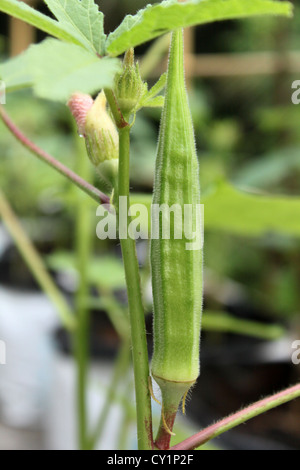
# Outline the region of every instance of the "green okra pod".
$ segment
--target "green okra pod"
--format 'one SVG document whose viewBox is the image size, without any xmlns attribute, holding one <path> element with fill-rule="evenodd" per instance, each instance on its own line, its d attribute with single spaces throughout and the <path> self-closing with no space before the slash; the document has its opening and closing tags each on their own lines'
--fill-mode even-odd
<svg viewBox="0 0 300 470">
<path fill-rule="evenodd" d="M 200 206 L 200 191 L 198 161 L 196 151 L 193 126 L 184 79 L 183 36 L 182 30 L 173 31 L 169 60 L 165 102 L 161 120 L 159 141 L 158 146 L 152 209 L 165 203 L 170 208 L 176 204 L 175 216 L 170 212 L 171 227 L 170 237 L 163 238 L 162 227 L 163 216 L 159 219 L 152 214 L 152 227 L 158 227 L 160 237 L 151 239 L 151 264 L 154 310 L 154 352 L 152 360 L 152 376 L 161 388 L 163 404 L 162 416 L 165 426 L 171 429 L 181 399 L 195 382 L 199 374 L 199 361 L 200 331 L 202 304 L 202 245 L 187 250 L 189 240 L 185 234 L 180 238 L 176 234 L 177 224 L 184 223 L 185 206 L 191 207 L 194 229 L 196 225 L 197 210 Z"/>
</svg>

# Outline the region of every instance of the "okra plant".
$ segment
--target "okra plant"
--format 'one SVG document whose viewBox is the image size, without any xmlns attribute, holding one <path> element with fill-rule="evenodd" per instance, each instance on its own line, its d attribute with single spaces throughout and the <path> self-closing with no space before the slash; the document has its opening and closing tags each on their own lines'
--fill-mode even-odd
<svg viewBox="0 0 300 470">
<path fill-rule="evenodd" d="M 44 0 L 55 20 L 16 0 L 1 0 L 0 10 L 33 25 L 51 36 L 0 66 L 0 76 L 5 81 L 7 93 L 30 86 L 37 97 L 61 102 L 69 107 L 76 122 L 78 132 L 85 140 L 86 153 L 99 177 L 97 188 L 32 143 L 13 123 L 2 106 L 0 115 L 7 128 L 32 152 L 70 180 L 99 204 L 105 204 L 118 220 L 123 215 L 119 230 L 127 288 L 131 339 L 125 343 L 128 351 L 131 345 L 135 385 L 138 445 L 140 449 L 169 449 L 173 426 L 180 404 L 185 408 L 186 397 L 198 378 L 200 367 L 200 332 L 202 308 L 202 295 L 203 251 L 202 244 L 190 249 L 190 239 L 186 234 L 181 237 L 176 235 L 177 223 L 182 224 L 185 204 L 191 206 L 192 230 L 202 231 L 202 219 L 199 223 L 197 209 L 201 202 L 199 182 L 199 165 L 196 151 L 193 124 L 185 85 L 183 35 L 184 28 L 215 21 L 244 18 L 259 15 L 292 16 L 291 3 L 272 0 L 168 0 L 148 6 L 133 16 L 128 15 L 116 29 L 107 36 L 104 32 L 103 15 L 93 0 Z M 131 213 L 121 214 L 122 208 L 120 201 L 125 197 L 130 207 L 130 136 L 136 115 L 142 107 L 155 107 L 162 108 L 152 205 L 181 208 L 170 224 L 170 237 L 164 237 L 159 218 L 152 217 L 151 266 L 153 298 L 154 353 L 149 362 L 146 338 L 145 318 L 135 238 L 127 236 L 132 219 Z M 296 385 L 226 418 L 171 448 L 187 450 L 196 448 L 221 433 L 265 411 L 300 395 L 300 386 Z M 171 32 L 168 69 L 151 89 L 143 78 L 134 54 L 134 47 Z M 80 445 L 82 449 L 94 448 L 95 436 L 90 434 L 86 417 L 84 382 L 80 380 L 81 391 L 79 407 Z M 153 392 L 152 377 L 161 389 L 161 419 L 156 437 L 153 437 L 151 398 L 157 400 Z M 81 342 L 85 319 L 79 316 L 70 318 L 69 311 L 63 320 Z M 83 379 L 87 361 L 79 345 L 78 366 Z"/>
</svg>

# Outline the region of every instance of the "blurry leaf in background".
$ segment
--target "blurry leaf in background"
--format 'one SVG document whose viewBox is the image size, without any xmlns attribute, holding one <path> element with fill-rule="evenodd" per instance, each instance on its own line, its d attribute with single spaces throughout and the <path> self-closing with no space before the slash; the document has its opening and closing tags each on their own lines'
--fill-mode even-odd
<svg viewBox="0 0 300 470">
<path fill-rule="evenodd" d="M 231 119 L 223 119 L 219 121 L 215 119 L 211 126 L 210 126 L 208 130 L 208 135 L 210 150 L 222 154 L 222 157 L 227 153 L 232 151 L 236 146 L 239 140 L 240 136 L 240 130 L 239 125 L 237 120 Z"/>
<path fill-rule="evenodd" d="M 292 12 L 292 5 L 287 2 L 280 2 L 268 0 L 229 0 L 195 0 L 181 4 L 174 0 L 167 0 L 159 4 L 149 5 L 143 10 L 141 10 L 134 16 L 128 15 L 117 29 L 107 37 L 107 49 L 108 53 L 114 56 L 118 56 L 131 47 L 134 47 L 177 28 L 181 28 L 220 20 L 240 18 L 253 15 L 274 14 L 290 16 Z"/>
<path fill-rule="evenodd" d="M 300 237 L 300 198 L 284 196 L 275 196 L 259 195 L 243 192 L 224 182 L 217 184 L 214 191 L 204 197 L 202 201 L 204 204 L 204 224 L 207 229 L 219 230 L 248 237 L 254 236 L 256 237 L 261 236 L 269 232 L 275 232 L 292 235 Z"/>
<path fill-rule="evenodd" d="M 299 272 L 297 268 L 297 264 L 299 261 L 297 256 L 295 260 L 291 255 L 290 262 L 285 265 L 274 267 L 269 277 L 269 283 L 268 288 L 272 291 L 272 295 L 268 295 L 268 299 L 269 308 L 279 316 L 286 317 L 292 317 L 299 318 Z M 297 254 L 299 253 L 299 249 L 297 249 Z M 292 264 L 294 260 L 295 265 Z"/>
<path fill-rule="evenodd" d="M 61 176 L 36 158 L 10 134 L 2 123 L 0 123 L 1 168 L 0 175 L 0 185 L 15 210 L 19 216 L 28 216 L 48 213 L 51 205 L 51 214 L 54 208 L 66 208 L 67 203 L 65 199 L 66 195 L 74 191 L 72 185 Z M 47 102 L 35 99 L 27 92 L 18 92 L 9 96 L 9 111 L 12 118 L 39 146 L 55 156 L 70 168 L 74 168 L 74 142 L 71 134 L 67 135 L 66 131 L 70 125 L 70 117 L 67 107 L 53 102 Z"/>
<path fill-rule="evenodd" d="M 265 107 L 258 109 L 255 113 L 255 119 L 259 128 L 266 132 L 272 133 L 276 132 L 280 132 L 284 130 L 294 137 L 300 139 L 299 132 L 299 128 L 300 110 L 299 106 L 290 106 L 290 102 L 289 104 L 278 106 Z"/>
<path fill-rule="evenodd" d="M 204 205 L 204 226 L 206 230 L 211 230 L 224 231 L 233 234 L 246 237 L 259 237 L 268 234 L 274 233 L 285 234 L 300 237 L 300 198 L 284 196 L 276 196 L 260 195 L 242 191 L 235 188 L 224 180 L 216 184 L 203 196 L 201 201 Z M 131 198 L 131 204 L 139 203 L 147 205 L 148 211 L 148 221 L 144 221 L 150 229 L 150 207 L 152 200 L 152 196 L 144 194 L 133 194 Z"/>
<path fill-rule="evenodd" d="M 238 29 L 228 29 L 226 36 L 226 44 L 230 51 L 234 46 L 234 51 L 243 53 L 246 51 L 259 51 L 272 50 L 276 51 L 275 42 L 275 31 L 278 26 L 278 17 L 262 16 L 253 21 L 245 19 L 245 21 L 241 22 Z M 288 26 L 292 27 L 292 23 Z"/>
<path fill-rule="evenodd" d="M 93 285 L 109 289 L 116 289 L 125 288 L 126 284 L 125 283 L 124 271 L 122 262 L 118 257 L 111 256 L 94 258 L 89 261 L 87 276 L 88 276 L 88 281 Z M 50 267 L 51 268 L 56 271 L 72 271 L 76 274 L 76 257 L 72 252 L 58 251 L 47 257 L 47 262 Z"/>
<path fill-rule="evenodd" d="M 135 124 L 132 129 L 131 160 L 131 168 L 132 182 L 138 187 L 147 188 L 152 191 L 157 143 L 157 130 L 153 122 L 148 117 L 148 116 L 143 109 L 141 112 L 137 114 Z M 161 110 L 159 110 L 160 115 Z"/>
<path fill-rule="evenodd" d="M 189 91 L 189 102 L 191 110 L 195 131 L 196 138 L 199 133 L 199 143 L 202 147 L 203 141 L 206 137 L 205 133 L 206 133 L 210 119 L 212 118 L 212 114 L 213 110 L 211 106 L 211 100 L 210 93 L 209 89 L 199 84 Z"/>
<path fill-rule="evenodd" d="M 293 148 L 285 148 L 249 162 L 239 171 L 235 174 L 234 183 L 237 185 L 241 185 L 263 189 L 271 187 L 278 191 L 282 188 L 277 184 L 288 176 L 293 175 L 295 171 L 300 175 L 300 147 Z"/>
<path fill-rule="evenodd" d="M 273 325 L 237 318 L 224 312 L 213 311 L 205 310 L 202 319 L 202 326 L 205 331 L 215 331 L 239 334 L 269 340 L 274 340 L 280 338 L 285 333 L 285 329 L 279 325 L 273 324 Z"/>
</svg>

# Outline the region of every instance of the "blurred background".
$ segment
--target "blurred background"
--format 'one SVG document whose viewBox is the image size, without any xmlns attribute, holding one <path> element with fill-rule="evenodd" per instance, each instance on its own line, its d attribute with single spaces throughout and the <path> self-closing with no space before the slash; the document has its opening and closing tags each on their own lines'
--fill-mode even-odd
<svg viewBox="0 0 300 470">
<path fill-rule="evenodd" d="M 287 211 L 290 199 L 278 196 L 290 196 L 296 203 L 300 201 L 300 106 L 291 104 L 292 82 L 300 78 L 300 10 L 296 4 L 295 17 L 291 20 L 268 18 L 222 22 L 186 30 L 186 74 L 199 157 L 203 203 L 207 200 L 208 222 L 204 229 L 205 291 L 203 328 L 201 350 L 201 375 L 188 403 L 186 416 L 178 419 L 174 442 L 249 403 L 299 381 L 300 366 L 292 363 L 292 342 L 300 338 L 300 215 L 297 210 Z M 18 231 L 23 230 L 29 237 L 57 287 L 71 308 L 90 319 L 84 323 L 90 356 L 90 368 L 86 378 L 89 425 L 94 431 L 94 443 L 97 449 L 136 448 L 134 396 L 128 342 L 126 291 L 119 243 L 112 241 L 99 241 L 95 235 L 96 225 L 95 206 L 67 181 L 33 156 L 18 143 L 0 122 L 0 187 L 3 194 L 0 206 L 0 338 L 6 345 L 6 365 L 0 365 L 0 449 L 77 449 L 78 427 L 76 405 L 76 391 L 80 383 L 71 351 L 86 337 L 74 338 L 59 323 L 56 305 L 43 293 L 16 243 Z M 27 136 L 61 161 L 97 184 L 66 106 L 35 98 L 28 90 L 8 94 L 5 109 Z M 215 440 L 208 448 L 235 449 L 300 449 L 300 401 L 296 400 L 257 418 Z M 131 187 L 133 192 L 151 194 L 160 109 L 145 109 L 138 114 L 132 135 Z M 24 51 L 31 43 L 44 39 L 43 34 L 17 20 L 0 13 L 0 61 Z M 166 68 L 168 38 L 163 39 L 136 49 L 144 76 L 153 85 Z M 112 31 L 127 13 L 134 13 L 148 3 L 143 0 L 102 0 L 101 7 L 105 14 L 106 33 Z M 149 352 L 152 348 L 151 327 L 151 287 L 149 277 L 148 242 L 138 241 L 138 251 L 147 316 Z M 259 196 L 274 196 L 274 205 L 261 206 L 256 213 Z M 37 0 L 29 2 L 45 14 L 48 10 L 43 3 Z M 16 215 L 21 225 L 8 230 L 7 225 Z M 85 290 L 81 288 L 82 264 L 85 259 Z M 155 424 L 159 417 L 159 406 L 154 404 Z M 269 228 L 266 221 L 276 219 L 276 227 Z M 250 195 L 244 198 L 242 191 L 248 191 Z M 285 204 L 276 206 L 276 198 Z"/>
</svg>

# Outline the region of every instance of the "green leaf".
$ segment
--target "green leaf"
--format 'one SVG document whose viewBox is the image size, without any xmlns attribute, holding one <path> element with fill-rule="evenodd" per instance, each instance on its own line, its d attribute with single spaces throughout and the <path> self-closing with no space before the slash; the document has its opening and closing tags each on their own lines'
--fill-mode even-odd
<svg viewBox="0 0 300 470">
<path fill-rule="evenodd" d="M 179 3 L 175 0 L 168 0 L 158 4 L 149 5 L 144 9 L 139 11 L 135 16 L 128 15 L 117 29 L 108 36 L 107 43 L 107 50 L 110 55 L 117 56 L 129 49 L 166 33 L 177 28 L 181 28 L 222 20 L 235 19 L 265 14 L 291 16 L 292 12 L 292 4 L 288 2 L 283 2 L 268 0 L 191 0 L 184 3 Z"/>
<path fill-rule="evenodd" d="M 107 256 L 103 257 L 94 258 L 89 262 L 87 275 L 89 283 L 97 287 L 113 289 L 120 289 L 126 287 L 123 265 L 121 259 L 111 256 Z M 50 267 L 51 268 L 57 271 L 67 271 L 76 273 L 76 258 L 72 252 L 61 251 L 47 256 L 47 262 Z"/>
<path fill-rule="evenodd" d="M 254 187 L 264 189 L 268 186 L 275 185 L 274 187 L 279 187 L 279 182 L 282 181 L 294 172 L 300 170 L 300 162 L 299 157 L 300 147 L 284 147 L 279 150 L 266 155 L 263 155 L 258 159 L 253 160 L 246 164 L 236 175 L 233 182 L 238 186 L 239 185 L 247 187 Z"/>
<path fill-rule="evenodd" d="M 85 93 L 93 94 L 99 91 L 103 88 L 112 86 L 114 82 L 114 76 L 121 68 L 120 60 L 106 57 L 101 59 L 95 54 L 74 44 L 63 42 L 53 38 L 48 38 L 41 43 L 32 46 L 22 54 L 0 65 L 0 76 L 5 82 L 8 91 L 33 86 L 34 93 L 38 96 L 49 100 L 66 102 L 72 93 L 79 91 Z"/>
<path fill-rule="evenodd" d="M 6 92 L 9 92 L 32 86 L 33 79 L 26 57 L 26 53 L 11 59 L 4 63 L 0 64 L 0 75 L 1 79 L 5 82 L 6 88 Z"/>
<path fill-rule="evenodd" d="M 72 93 L 79 91 L 85 93 L 93 94 L 99 91 L 103 88 L 112 86 L 114 81 L 114 76 L 120 69 L 120 63 L 118 59 L 106 58 L 99 59 L 95 54 L 88 51 L 79 46 L 67 43 L 52 38 L 48 38 L 39 44 L 31 46 L 24 54 L 27 62 L 27 66 L 30 71 L 33 78 L 33 85 L 34 91 L 37 96 L 51 100 L 66 102 Z"/>
<path fill-rule="evenodd" d="M 262 236 L 269 233 L 278 233 L 300 237 L 300 198 L 284 196 L 269 196 L 243 192 L 224 182 L 218 184 L 213 193 L 203 198 L 204 208 L 204 225 L 206 229 L 217 230 L 248 237 L 255 237 Z"/>
<path fill-rule="evenodd" d="M 149 100 L 153 98 L 159 93 L 161 92 L 166 85 L 167 79 L 167 73 L 164 73 L 155 84 L 148 92 L 145 97 L 145 100 Z"/>
<path fill-rule="evenodd" d="M 281 325 L 275 324 L 266 324 L 259 322 L 237 318 L 224 312 L 214 311 L 208 311 L 206 310 L 203 315 L 202 320 L 202 326 L 204 330 L 239 334 L 263 339 L 270 340 L 274 340 L 279 338 L 285 334 L 285 330 Z"/>
<path fill-rule="evenodd" d="M 204 226 L 205 230 L 210 230 L 221 231 L 236 235 L 248 237 L 260 237 L 270 233 L 278 233 L 296 237 L 300 237 L 300 198 L 284 196 L 270 196 L 246 192 L 238 190 L 228 183 L 223 181 L 217 184 L 208 194 L 203 196 L 201 201 L 204 205 Z M 148 215 L 148 219 L 141 217 L 141 223 L 143 231 L 150 231 L 151 223 L 151 208 L 152 196 L 145 194 L 132 194 L 131 200 L 131 204 L 143 204 L 147 207 Z"/>
<path fill-rule="evenodd" d="M 94 0 L 44 0 L 48 7 L 56 17 L 60 25 L 64 26 L 74 32 L 74 36 L 79 38 L 82 45 L 91 50 L 101 55 L 104 55 L 105 49 L 105 42 L 106 36 L 103 30 L 103 13 L 99 11 L 98 6 L 94 2 Z"/>
<path fill-rule="evenodd" d="M 167 79 L 167 73 L 164 73 L 150 90 L 145 92 L 140 101 L 138 106 L 138 110 L 144 107 L 163 107 L 164 103 L 164 97 L 162 96 L 155 96 L 165 87 Z"/>
<path fill-rule="evenodd" d="M 100 259 L 95 259 L 91 261 L 89 268 L 88 275 L 89 280 L 93 285 L 103 287 L 101 288 L 120 289 L 126 287 L 123 264 L 121 260 L 117 258 L 109 257 L 104 257 Z"/>
<path fill-rule="evenodd" d="M 158 96 L 149 100 L 144 100 L 146 101 L 142 102 L 141 107 L 153 107 L 151 108 L 158 107 L 162 107 L 164 106 L 164 102 L 165 100 L 164 96 Z"/>
<path fill-rule="evenodd" d="M 22 1 L 14 0 L 1 0 L 0 7 L 0 11 L 22 20 L 31 25 L 34 26 L 50 35 L 62 40 L 77 44 L 81 44 L 81 39 L 68 24 L 62 24 L 39 12 Z"/>
</svg>

